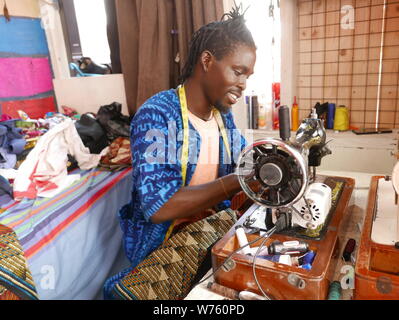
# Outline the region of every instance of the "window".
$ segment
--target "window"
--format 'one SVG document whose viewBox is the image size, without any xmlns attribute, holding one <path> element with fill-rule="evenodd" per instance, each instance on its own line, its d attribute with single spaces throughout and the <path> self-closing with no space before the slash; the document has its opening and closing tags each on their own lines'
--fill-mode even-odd
<svg viewBox="0 0 399 320">
<path fill-rule="evenodd" d="M 78 28 L 83 56 L 90 58 L 97 63 L 102 64 L 110 64 L 110 50 L 107 37 L 107 20 L 105 8 L 103 0 L 74 0 L 74 3 Z"/>
<path fill-rule="evenodd" d="M 82 56 L 91 58 L 96 64 L 110 64 L 111 60 L 110 55 L 110 50 L 107 35 L 107 18 L 104 0 L 60 0 L 65 34 L 67 41 L 67 47 L 69 48 L 68 57 L 71 62 L 80 59 Z"/>
</svg>

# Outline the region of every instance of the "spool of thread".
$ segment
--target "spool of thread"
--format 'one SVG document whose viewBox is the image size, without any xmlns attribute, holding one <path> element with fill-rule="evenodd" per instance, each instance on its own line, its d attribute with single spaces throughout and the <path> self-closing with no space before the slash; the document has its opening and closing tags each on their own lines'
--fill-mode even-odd
<svg viewBox="0 0 399 320">
<path fill-rule="evenodd" d="M 342 290 L 341 289 L 341 285 L 339 281 L 333 281 L 330 285 L 328 297 L 328 300 L 340 300 L 341 298 L 341 294 Z"/>
<path fill-rule="evenodd" d="M 251 255 L 251 249 L 248 244 L 248 240 L 245 233 L 244 228 L 241 226 L 236 226 L 235 230 L 236 234 L 239 244 L 240 247 L 244 247 L 240 250 L 240 253 L 247 255 Z"/>
<path fill-rule="evenodd" d="M 328 104 L 327 117 L 327 129 L 333 129 L 334 127 L 335 109 L 335 105 L 334 103 L 330 103 Z"/>
<path fill-rule="evenodd" d="M 356 241 L 352 238 L 347 241 L 347 242 L 342 255 L 345 261 L 348 262 L 351 260 L 351 255 L 354 251 L 356 245 Z"/>
<path fill-rule="evenodd" d="M 239 298 L 239 292 L 235 290 L 218 284 L 214 282 L 210 282 L 207 284 L 207 288 L 213 292 L 220 295 L 233 300 L 238 300 Z"/>
<path fill-rule="evenodd" d="M 340 106 L 336 108 L 335 112 L 334 125 L 334 130 L 340 131 L 344 131 L 349 129 L 349 112 L 347 108 L 345 106 L 341 105 Z"/>
</svg>

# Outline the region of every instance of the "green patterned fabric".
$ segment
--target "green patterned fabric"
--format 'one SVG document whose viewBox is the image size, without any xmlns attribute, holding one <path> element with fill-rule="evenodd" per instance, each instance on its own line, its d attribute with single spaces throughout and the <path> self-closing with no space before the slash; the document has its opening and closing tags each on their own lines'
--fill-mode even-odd
<svg viewBox="0 0 399 320">
<path fill-rule="evenodd" d="M 22 248 L 14 231 L 4 225 L 0 225 L 0 300 L 16 296 L 20 299 L 27 300 L 37 300 L 38 298 L 33 279 L 26 262 Z"/>
<path fill-rule="evenodd" d="M 183 299 L 188 293 L 192 285 L 198 269 L 204 260 L 209 249 L 233 226 L 236 221 L 236 215 L 234 211 L 227 209 L 185 227 L 174 234 L 169 239 L 153 252 L 132 271 L 116 284 L 112 293 L 115 299 L 138 300 L 172 300 Z"/>
</svg>

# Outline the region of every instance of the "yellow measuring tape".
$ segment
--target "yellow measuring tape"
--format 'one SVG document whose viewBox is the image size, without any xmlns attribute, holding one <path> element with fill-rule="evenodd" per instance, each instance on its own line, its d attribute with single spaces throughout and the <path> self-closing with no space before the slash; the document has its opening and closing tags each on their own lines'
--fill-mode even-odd
<svg viewBox="0 0 399 320">
<path fill-rule="evenodd" d="M 189 140 L 188 108 L 186 96 L 184 86 L 178 86 L 178 94 L 180 102 L 182 115 L 183 125 L 183 137 L 182 156 L 181 160 L 182 168 L 182 186 L 184 187 L 186 183 L 187 168 L 188 162 Z M 228 155 L 231 156 L 230 147 L 226 131 L 222 117 L 219 111 L 214 107 L 213 113 L 218 125 L 220 131 L 222 135 L 223 141 Z M 165 237 L 164 242 L 168 240 L 173 230 L 175 225 L 175 221 L 173 221 L 168 230 Z"/>
</svg>

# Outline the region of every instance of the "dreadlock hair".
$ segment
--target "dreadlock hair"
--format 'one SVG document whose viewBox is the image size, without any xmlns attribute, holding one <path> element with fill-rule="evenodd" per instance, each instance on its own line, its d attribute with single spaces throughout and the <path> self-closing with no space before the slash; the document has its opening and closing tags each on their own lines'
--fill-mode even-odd
<svg viewBox="0 0 399 320">
<path fill-rule="evenodd" d="M 246 10 L 242 14 L 242 6 L 235 5 L 231 11 L 223 15 L 220 21 L 215 21 L 203 26 L 194 33 L 189 45 L 189 54 L 181 75 L 179 79 L 180 85 L 193 74 L 195 66 L 202 52 L 206 50 L 210 51 L 216 58 L 218 60 L 222 59 L 225 55 L 233 51 L 237 45 L 242 44 L 255 48 L 256 46 L 252 37 L 251 33 L 245 24 L 244 13 L 245 15 Z M 226 16 L 228 18 L 223 20 Z"/>
</svg>

